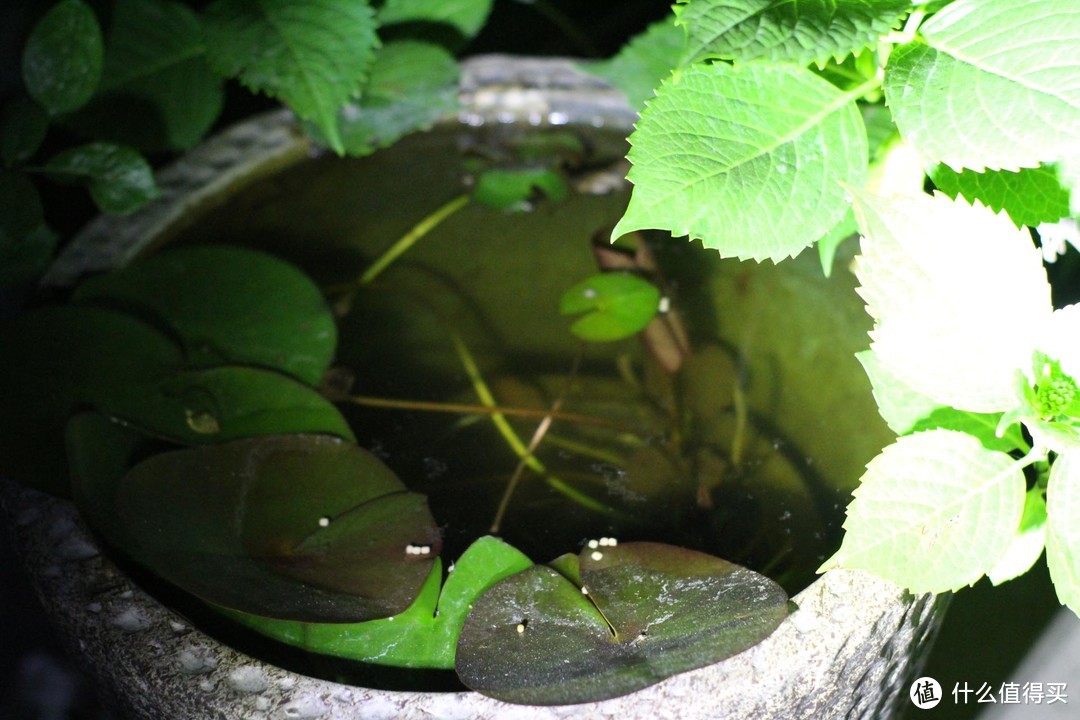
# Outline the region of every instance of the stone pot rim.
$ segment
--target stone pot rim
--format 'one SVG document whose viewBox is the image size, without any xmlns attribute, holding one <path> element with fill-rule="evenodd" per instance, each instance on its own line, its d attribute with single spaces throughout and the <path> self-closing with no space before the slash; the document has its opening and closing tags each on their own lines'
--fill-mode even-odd
<svg viewBox="0 0 1080 720">
<path fill-rule="evenodd" d="M 510 705 L 470 692 L 451 693 L 376 690 L 340 685 L 284 671 L 223 646 L 144 593 L 103 556 L 71 504 L 4 482 L 0 486 L 0 498 L 11 532 L 47 608 L 76 654 L 85 657 L 106 697 L 133 717 L 312 718 L 528 717 L 533 718 L 608 717 L 742 718 L 747 717 L 885 717 L 908 687 L 940 619 L 943 602 L 931 595 L 913 596 L 890 583 L 858 571 L 831 570 L 793 598 L 800 607 L 766 641 L 726 661 L 678 675 L 627 696 L 583 705 L 532 707 Z M 45 285 L 67 286 L 81 275 L 125 263 L 156 238 L 182 224 L 184 213 L 227 191 L 316 152 L 287 111 L 277 111 L 241 122 L 204 142 L 158 175 L 164 196 L 133 216 L 96 218 L 76 237 L 42 280 Z M 463 62 L 458 122 L 475 126 L 490 123 L 521 123 L 534 126 L 574 123 L 630 128 L 636 116 L 622 94 L 603 81 L 580 72 L 570 60 L 481 55 Z M 176 698 L 167 699 L 161 687 L 169 684 Z M 783 676 L 773 671 L 781 663 L 787 669 Z"/>
</svg>

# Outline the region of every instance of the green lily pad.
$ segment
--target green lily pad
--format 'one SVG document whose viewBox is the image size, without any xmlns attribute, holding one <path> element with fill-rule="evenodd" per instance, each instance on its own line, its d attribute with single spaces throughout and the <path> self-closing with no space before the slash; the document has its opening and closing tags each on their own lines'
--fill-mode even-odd
<svg viewBox="0 0 1080 720">
<path fill-rule="evenodd" d="M 355 439 L 347 423 L 335 406 L 312 388 L 290 377 L 273 371 L 241 366 L 226 366 L 204 370 L 183 371 L 158 381 L 141 393 L 118 398 L 108 406 L 110 413 L 130 422 L 151 433 L 181 444 L 198 445 L 255 436 L 295 433 L 326 433 L 350 440 Z"/>
<path fill-rule="evenodd" d="M 75 291 L 74 300 L 122 307 L 146 315 L 171 328 L 181 337 L 189 365 L 204 367 L 225 364 L 249 364 L 278 370 L 316 386 L 332 360 L 336 344 L 336 327 L 330 312 L 316 285 L 296 267 L 269 255 L 246 249 L 223 246 L 194 246 L 175 249 L 134 263 L 124 269 L 88 280 Z"/>
<path fill-rule="evenodd" d="M 650 282 L 629 273 L 608 272 L 594 275 L 570 288 L 560 297 L 560 313 L 564 315 L 584 315 L 573 323 L 570 329 L 575 335 L 584 340 L 594 342 L 606 342 L 620 340 L 634 335 L 643 330 L 658 312 L 660 297 L 659 289 Z"/>
<path fill-rule="evenodd" d="M 442 583 L 442 566 L 438 558 L 418 597 L 407 610 L 390 618 L 352 624 L 306 623 L 274 620 L 229 612 L 231 617 L 263 634 L 310 651 L 373 663 L 403 667 L 453 669 L 455 651 L 462 625 L 476 598 L 495 583 L 532 565 L 531 561 L 519 551 L 495 537 L 485 536 L 475 541 L 451 567 L 446 581 Z"/>
<path fill-rule="evenodd" d="M 423 496 L 408 492 L 394 474 L 371 453 L 337 438 L 314 435 L 285 435 L 248 439 L 159 454 L 137 465 L 121 481 L 116 493 L 118 518 L 133 542 L 128 549 L 133 558 L 172 583 L 207 602 L 247 613 L 273 618 L 322 622 L 355 622 L 396 615 L 413 603 L 440 550 L 440 535 Z"/>
<path fill-rule="evenodd" d="M 556 170 L 548 168 L 520 168 L 518 169 L 490 169 L 479 175 L 473 194 L 473 199 L 477 202 L 493 208 L 512 211 L 529 209 L 535 200 L 545 198 L 559 203 L 567 194 L 567 185 L 565 180 Z"/>
<path fill-rule="evenodd" d="M 569 578 L 576 576 L 572 562 L 560 558 L 559 569 L 537 565 L 502 581 L 479 598 L 464 625 L 458 645 L 456 667 L 460 678 L 468 687 L 503 701 L 542 705 L 570 704 L 597 701 L 630 693 L 681 672 L 714 663 L 748 649 L 768 636 L 788 614 L 787 596 L 776 583 L 752 571 L 699 552 L 653 543 L 629 543 L 611 547 L 587 548 L 577 557 L 580 586 Z"/>
</svg>

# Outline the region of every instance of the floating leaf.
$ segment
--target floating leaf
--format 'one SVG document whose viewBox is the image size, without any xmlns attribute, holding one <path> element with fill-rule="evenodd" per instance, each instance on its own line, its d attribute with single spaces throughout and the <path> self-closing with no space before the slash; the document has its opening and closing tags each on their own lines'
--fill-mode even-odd
<svg viewBox="0 0 1080 720">
<path fill-rule="evenodd" d="M 25 282 L 33 278 L 47 267 L 57 242 L 57 237 L 45 224 L 40 197 L 35 186 L 23 173 L 0 171 L 0 287 Z"/>
<path fill-rule="evenodd" d="M 677 67 L 686 47 L 686 32 L 674 24 L 671 17 L 652 24 L 643 32 L 633 38 L 613 57 L 608 60 L 580 66 L 585 71 L 604 78 L 623 92 L 632 108 L 641 108 L 647 100 L 653 96 L 654 90 L 673 68 Z"/>
<path fill-rule="evenodd" d="M 193 246 L 175 249 L 135 262 L 126 268 L 88 280 L 77 289 L 73 297 L 76 302 L 106 303 L 147 313 L 176 332 L 182 340 L 189 364 L 202 367 L 230 363 L 262 366 L 288 373 L 311 385 L 317 385 L 331 362 L 336 346 L 336 325 L 323 297 L 312 281 L 297 268 L 272 256 L 251 250 L 224 246 Z"/>
<path fill-rule="evenodd" d="M 1080 526 L 1076 521 L 1080 513 L 1080 459 L 1069 453 L 1058 456 L 1052 467 L 1046 498 L 1047 523 L 1046 528 L 1046 547 L 1047 561 L 1058 599 L 1075 613 L 1080 615 Z"/>
<path fill-rule="evenodd" d="M 549 168 L 523 168 L 519 169 L 493 169 L 483 172 L 478 178 L 472 197 L 477 202 L 490 207 L 507 210 L 522 210 L 528 208 L 537 198 L 545 198 L 558 202 L 566 196 L 567 190 L 566 180 L 556 171 Z"/>
<path fill-rule="evenodd" d="M 20 97 L 7 104 L 0 119 L 0 158 L 5 166 L 11 167 L 32 157 L 37 151 L 46 136 L 49 120 L 47 113 L 36 103 L 25 97 Z"/>
<path fill-rule="evenodd" d="M 1042 488 L 1034 487 L 1027 491 L 1022 519 L 1009 546 L 1002 558 L 986 573 L 993 585 L 998 585 L 1026 573 L 1042 555 L 1045 544 L 1045 533 L 1047 517 L 1046 506 Z"/>
<path fill-rule="evenodd" d="M 571 331 L 581 339 L 592 342 L 609 342 L 633 336 L 645 328 L 658 312 L 660 297 L 660 291 L 655 285 L 633 274 L 618 272 L 597 273 L 562 293 L 560 301 L 560 313 L 564 315 L 583 315 L 572 324 Z"/>
<path fill-rule="evenodd" d="M 681 672 L 720 661 L 753 646 L 769 635 L 787 615 L 787 597 L 777 584 L 749 570 L 702 553 L 654 543 L 629 543 L 597 550 L 586 548 L 578 559 L 579 571 L 564 561 L 558 570 L 548 566 L 534 566 L 497 584 L 478 599 L 466 621 L 458 644 L 456 668 L 462 681 L 471 688 L 504 701 L 544 705 L 591 702 L 627 694 Z M 569 578 L 580 578 L 580 586 Z"/>
<path fill-rule="evenodd" d="M 784 0 L 678 0 L 675 9 L 679 24 L 687 27 L 690 44 L 683 64 L 710 58 L 719 58 L 740 61 L 759 59 L 790 62 L 802 65 L 814 62 L 821 64 L 832 58 L 839 61 L 851 53 L 875 45 L 879 36 L 894 28 L 911 7 L 910 0 L 801 0 L 797 3 Z"/>
<path fill-rule="evenodd" d="M 309 651 L 373 663 L 405 667 L 452 669 L 459 633 L 466 616 L 479 596 L 495 583 L 532 565 L 531 561 L 517 550 L 497 538 L 486 536 L 475 541 L 452 567 L 443 584 L 441 562 L 437 560 L 418 597 L 408 609 L 392 618 L 352 624 L 323 624 L 268 620 L 248 615 L 229 614 L 235 619 L 262 633 Z"/>
<path fill-rule="evenodd" d="M 1025 483 L 1022 470 L 1007 454 L 985 450 L 976 438 L 956 431 L 938 429 L 901 437 L 870 462 L 848 508 L 842 547 L 820 570 L 839 568 L 865 570 L 893 581 L 914 592 L 941 592 L 972 584 L 1000 562 L 1020 525 L 1025 502 Z"/>
<path fill-rule="evenodd" d="M 1064 152 L 1080 144 L 1080 85 L 1074 81 L 1080 70 L 1080 6 L 1072 0 L 1043 0 L 1035 13 L 1027 4 L 1008 0 L 956 0 L 925 22 L 920 29 L 921 38 L 892 50 L 886 69 L 883 89 L 900 131 L 931 161 L 944 163 L 955 169 L 1017 169 L 1059 160 Z"/>
<path fill-rule="evenodd" d="M 864 126 L 853 98 L 801 67 L 754 64 L 733 67 L 719 63 L 685 68 L 664 82 L 643 113 L 630 140 L 632 147 L 628 156 L 633 165 L 627 177 L 635 186 L 625 215 L 614 228 L 613 238 L 637 229 L 655 228 L 702 239 L 705 247 L 719 249 L 722 255 L 778 261 L 798 253 L 837 225 L 848 210 L 840 182 L 861 186 L 867 167 L 867 147 Z"/>
<path fill-rule="evenodd" d="M 13 479 L 53 493 L 66 494 L 69 476 L 64 465 L 63 432 L 66 419 L 81 404 L 108 410 L 111 404 L 142 393 L 141 388 L 175 372 L 183 362 L 180 349 L 163 334 L 125 314 L 99 308 L 66 306 L 46 308 L 24 315 L 5 328 L 0 343 L 0 397 L 5 398 L 0 414 L 0 465 Z"/>
<path fill-rule="evenodd" d="M 92 198 L 99 208 L 105 212 L 122 215 L 133 212 L 160 195 L 149 163 L 137 152 L 131 148 L 108 143 L 94 142 L 63 151 L 48 161 L 45 170 L 56 179 L 83 182 L 88 185 Z"/>
<path fill-rule="evenodd" d="M 340 439 L 311 435 L 286 435 L 242 440 L 160 454 L 140 463 L 122 480 L 117 491 L 117 511 L 124 530 L 135 542 L 128 550 L 132 557 L 169 581 L 211 603 L 243 612 L 274 618 L 324 622 L 354 622 L 399 614 L 414 601 L 441 547 L 439 532 L 422 496 L 407 492 L 395 475 L 372 454 Z M 409 546 L 427 546 L 429 553 L 408 553 Z"/>
<path fill-rule="evenodd" d="M 492 0 L 387 0 L 378 13 L 379 24 L 385 26 L 403 23 L 439 23 L 452 26 L 465 38 L 472 38 L 483 28 L 492 7 Z"/>
<path fill-rule="evenodd" d="M 69 112 L 78 108 L 91 98 L 100 80 L 103 63 L 103 40 L 99 24 L 90 7 L 80 0 L 63 0 L 51 8 L 32 30 L 22 55 L 22 71 L 23 79 L 30 96 L 53 115 Z"/>
<path fill-rule="evenodd" d="M 301 118 L 313 121 L 321 130 L 336 152 L 344 152 L 336 125 L 337 111 L 361 88 L 378 46 L 373 12 L 366 0 L 310 0 L 300 3 L 289 0 L 218 0 L 205 9 L 206 50 L 212 66 L 224 75 L 238 78 L 246 87 L 285 101 Z"/>
<path fill-rule="evenodd" d="M 103 75 L 98 93 L 69 123 L 98 139 L 127 143 L 145 151 L 182 150 L 189 148 L 202 138 L 220 114 L 224 100 L 224 80 L 211 70 L 207 62 L 200 20 L 189 7 L 167 0 L 118 0 L 115 4 L 106 45 Z"/>
<path fill-rule="evenodd" d="M 969 169 L 959 173 L 944 165 L 939 165 L 930 172 L 931 179 L 939 190 L 954 199 L 960 194 L 970 202 L 978 201 L 997 212 L 1004 210 L 1017 226 L 1026 225 L 1034 227 L 1045 222 L 1054 222 L 1070 215 L 1070 192 L 1059 180 L 1056 167 L 1052 165 L 1044 165 L 1014 172 L 1006 170 L 977 172 Z"/>
<path fill-rule="evenodd" d="M 226 366 L 195 371 L 183 371 L 142 388 L 142 392 L 117 399 L 109 405 L 109 413 L 131 423 L 152 434 L 178 443 L 196 445 L 256 436 L 292 433 L 325 433 L 354 441 L 353 433 L 335 406 L 313 388 L 285 375 L 258 368 Z"/>
<path fill-rule="evenodd" d="M 940 404 L 974 412 L 989 413 L 1014 409 L 1019 403 L 1015 387 L 1016 371 L 1028 367 L 1040 321 L 1050 313 L 1050 291 L 1040 254 L 1025 231 L 1019 231 L 1006 216 L 939 195 L 881 198 L 851 189 L 864 238 L 855 271 L 861 283 L 859 291 L 876 322 L 872 346 L 882 366 L 899 381 Z"/>
<path fill-rule="evenodd" d="M 368 81 L 358 100 L 345 105 L 338 114 L 338 126 L 346 153 L 356 156 L 366 155 L 379 148 L 388 146 L 410 132 L 428 128 L 458 107 L 458 65 L 450 54 L 437 45 L 410 41 L 398 41 L 385 45 L 377 56 Z"/>
</svg>

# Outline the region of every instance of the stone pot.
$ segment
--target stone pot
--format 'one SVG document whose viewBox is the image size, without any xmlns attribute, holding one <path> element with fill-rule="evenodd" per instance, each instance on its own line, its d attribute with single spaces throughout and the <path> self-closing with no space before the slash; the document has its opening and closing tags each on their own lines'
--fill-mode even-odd
<svg viewBox="0 0 1080 720">
<path fill-rule="evenodd" d="M 150 595 L 102 554 L 71 504 L 4 482 L 0 495 L 7 524 L 46 609 L 108 705 L 132 719 L 377 718 L 720 718 L 893 717 L 902 707 L 944 611 L 944 598 L 911 595 L 886 582 L 857 571 L 829 571 L 794 596 L 799 608 L 766 641 L 727 661 L 676 676 L 628 696 L 585 705 L 546 707 L 513 706 L 470 692 L 429 692 L 344 685 L 299 674 L 248 656 L 226 645 Z M 65 286 L 84 274 L 117 266 L 164 243 L 217 233 L 267 245 L 286 256 L 303 251 L 305 218 L 285 217 L 278 201 L 295 191 L 279 172 L 300 169 L 300 187 L 308 183 L 305 168 L 346 162 L 322 156 L 300 135 L 290 114 L 281 112 L 249 120 L 205 142 L 160 175 L 164 197 L 132 217 L 95 220 L 69 247 L 44 279 L 46 284 Z M 799 333 L 799 311 L 759 315 L 724 311 L 738 302 L 756 303 L 777 293 L 801 297 L 807 286 L 824 284 L 809 252 L 783 270 L 695 256 L 708 270 L 700 282 L 715 288 L 713 314 L 726 317 L 721 335 L 734 343 L 753 334 L 751 366 L 800 352 L 800 364 L 819 369 L 803 394 L 786 392 L 766 379 L 751 393 L 750 404 L 772 402 L 779 422 L 819 428 L 799 440 L 808 458 L 820 459 L 817 474 L 844 478 L 825 500 L 825 512 L 841 510 L 863 466 L 889 438 L 874 409 L 867 382 L 834 370 L 832 353 L 858 367 L 851 355 L 867 324 L 847 273 L 839 268 L 831 289 L 837 309 L 826 324 L 847 339 L 839 344 L 828 337 L 800 343 L 796 351 L 784 344 Z M 567 133 L 581 132 L 587 157 L 573 179 L 596 223 L 625 201 L 623 142 L 635 118 L 621 94 L 563 61 L 487 56 L 465 62 L 461 87 L 462 111 L 432 132 L 401 144 L 424 156 L 431 138 L 449 137 L 464 154 L 499 152 L 529 127 L 561 143 Z M 357 207 L 342 221 L 329 220 L 318 232 L 329 237 L 313 261 L 328 271 L 356 250 L 346 238 L 358 217 L 370 218 L 381 202 L 348 181 L 331 184 L 351 191 Z M 408 194 L 418 177 L 461 174 L 458 164 L 417 166 L 388 189 L 394 204 L 420 202 Z M 812 397 L 813 390 L 840 385 L 828 403 L 861 411 L 832 413 Z M 373 219 L 364 230 L 386 238 L 399 236 L 402 228 Z M 307 209 L 315 215 L 343 202 L 331 193 L 325 206 Z M 548 220 L 541 216 L 525 223 L 541 234 Z M 514 297 L 485 299 L 495 307 L 514 304 Z M 439 198 L 421 198 L 419 207 L 435 207 Z M 553 263 L 530 261 L 538 275 Z M 495 311 L 491 324 L 514 324 Z M 363 161 L 378 169 L 381 154 Z M 840 442 L 851 451 L 833 452 Z"/>
</svg>

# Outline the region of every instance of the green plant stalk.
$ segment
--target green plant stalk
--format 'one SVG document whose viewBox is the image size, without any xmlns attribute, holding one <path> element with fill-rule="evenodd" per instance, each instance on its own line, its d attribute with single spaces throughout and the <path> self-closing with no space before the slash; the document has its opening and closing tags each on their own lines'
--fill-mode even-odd
<svg viewBox="0 0 1080 720">
<path fill-rule="evenodd" d="M 396 242 L 362 273 L 356 283 L 357 288 L 371 284 L 377 277 L 399 257 L 409 249 L 417 242 L 445 220 L 467 205 L 470 199 L 470 195 L 462 194 L 449 201 L 424 218 Z"/>
</svg>

